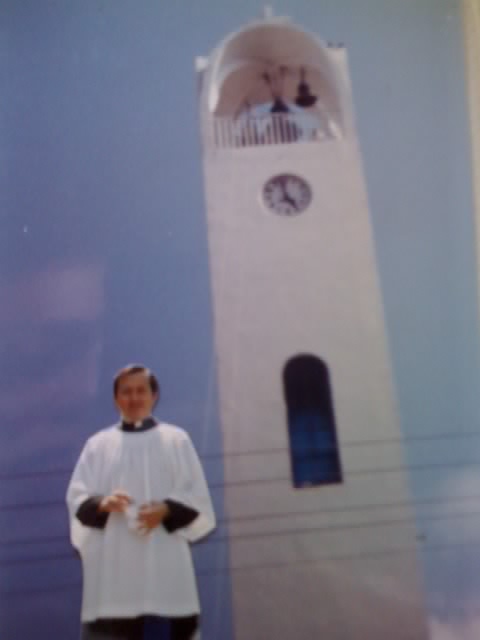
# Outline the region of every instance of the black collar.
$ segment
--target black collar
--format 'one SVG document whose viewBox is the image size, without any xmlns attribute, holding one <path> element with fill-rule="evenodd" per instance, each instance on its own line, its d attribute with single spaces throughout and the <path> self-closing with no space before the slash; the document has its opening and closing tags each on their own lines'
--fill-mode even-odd
<svg viewBox="0 0 480 640">
<path fill-rule="evenodd" d="M 142 421 L 141 426 L 135 426 L 135 423 L 130 423 L 122 420 L 120 427 L 122 431 L 129 432 L 141 432 L 146 431 L 156 426 L 158 422 L 154 417 L 150 416 Z"/>
</svg>

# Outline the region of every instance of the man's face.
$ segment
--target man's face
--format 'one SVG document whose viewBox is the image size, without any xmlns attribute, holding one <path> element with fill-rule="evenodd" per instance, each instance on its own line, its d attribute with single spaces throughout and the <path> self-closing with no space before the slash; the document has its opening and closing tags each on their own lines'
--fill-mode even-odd
<svg viewBox="0 0 480 640">
<path fill-rule="evenodd" d="M 155 403 L 157 399 L 157 395 L 152 392 L 148 378 L 145 373 L 142 372 L 124 376 L 119 382 L 116 403 L 117 407 L 122 415 L 129 421 L 133 422 L 141 420 L 151 415 Z"/>
</svg>

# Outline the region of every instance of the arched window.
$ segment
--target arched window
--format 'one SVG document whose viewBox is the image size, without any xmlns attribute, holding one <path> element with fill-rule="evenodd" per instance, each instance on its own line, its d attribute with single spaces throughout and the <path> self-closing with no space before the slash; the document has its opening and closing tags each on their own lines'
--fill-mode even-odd
<svg viewBox="0 0 480 640">
<path fill-rule="evenodd" d="M 296 488 L 342 482 L 342 475 L 328 368 L 322 360 L 312 355 L 297 355 L 288 361 L 283 372 L 284 395 L 286 404 L 293 484 Z"/>
</svg>

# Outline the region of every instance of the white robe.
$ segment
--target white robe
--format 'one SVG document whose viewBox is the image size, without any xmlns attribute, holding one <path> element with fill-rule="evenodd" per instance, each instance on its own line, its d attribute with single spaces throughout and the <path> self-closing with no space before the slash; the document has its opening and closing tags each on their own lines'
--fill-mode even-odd
<svg viewBox="0 0 480 640">
<path fill-rule="evenodd" d="M 66 495 L 70 519 L 71 542 L 81 555 L 83 570 L 83 591 L 81 621 L 88 622 L 99 618 L 132 617 L 146 614 L 175 617 L 199 613 L 200 606 L 189 544 L 208 534 L 215 526 L 215 517 L 209 492 L 201 465 L 189 436 L 184 430 L 172 425 L 162 423 L 144 432 L 124 432 L 117 425 L 101 431 L 89 438 L 75 467 Z M 184 504 L 199 512 L 199 516 L 189 525 L 169 534 L 161 525 L 145 536 L 131 530 L 125 514 L 111 513 L 104 529 L 83 526 L 76 517 L 77 508 L 91 495 L 108 495 L 116 490 L 124 490 L 139 504 L 170 499 Z"/>
</svg>

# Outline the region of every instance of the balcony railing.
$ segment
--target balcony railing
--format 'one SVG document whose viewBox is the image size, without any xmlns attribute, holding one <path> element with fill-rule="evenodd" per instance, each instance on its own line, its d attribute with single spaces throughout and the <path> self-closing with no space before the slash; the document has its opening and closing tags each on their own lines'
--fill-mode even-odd
<svg viewBox="0 0 480 640">
<path fill-rule="evenodd" d="M 318 142 L 337 137 L 333 123 L 326 120 L 322 122 L 317 118 L 308 114 L 293 113 L 289 114 L 281 113 L 277 114 L 267 114 L 259 116 L 245 115 L 236 119 L 229 116 L 217 117 L 212 118 L 212 143 L 215 148 L 238 148 L 256 146 L 276 145 L 303 142 Z"/>
</svg>

